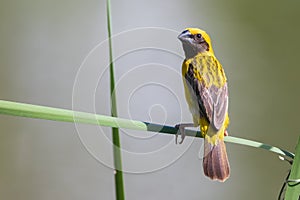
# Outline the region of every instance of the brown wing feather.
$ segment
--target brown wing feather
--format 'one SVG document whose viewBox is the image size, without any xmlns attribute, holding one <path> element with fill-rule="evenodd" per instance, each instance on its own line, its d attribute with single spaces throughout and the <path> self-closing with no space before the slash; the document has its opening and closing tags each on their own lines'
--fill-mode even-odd
<svg viewBox="0 0 300 200">
<path fill-rule="evenodd" d="M 201 66 L 200 66 L 202 62 L 193 62 L 193 64 L 190 64 L 187 72 L 185 75 L 186 81 L 191 87 L 192 91 L 196 96 L 198 100 L 198 104 L 200 115 L 201 117 L 205 117 L 208 122 L 217 130 L 221 128 L 224 122 L 228 108 L 228 95 L 227 82 L 222 87 L 218 87 L 214 84 L 209 87 L 206 86 L 205 83 L 197 78 L 194 73 L 196 72 L 200 73 L 200 77 L 204 77 L 204 74 L 201 74 Z M 210 65 L 209 68 L 213 69 L 217 69 L 216 62 L 209 62 Z M 199 67 L 199 71 L 194 69 Z"/>
<path fill-rule="evenodd" d="M 227 85 L 226 83 L 223 87 L 219 88 L 214 85 L 208 88 L 202 86 L 204 85 L 200 84 L 200 97 L 202 100 L 201 102 L 203 103 L 210 123 L 216 130 L 219 130 L 222 126 L 224 122 L 228 108 L 228 96 Z"/>
</svg>

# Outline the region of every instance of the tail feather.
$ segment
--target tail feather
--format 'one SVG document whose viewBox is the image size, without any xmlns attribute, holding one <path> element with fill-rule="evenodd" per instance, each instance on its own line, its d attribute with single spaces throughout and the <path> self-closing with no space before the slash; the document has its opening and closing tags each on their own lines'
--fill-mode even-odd
<svg viewBox="0 0 300 200">
<path fill-rule="evenodd" d="M 204 147 L 204 151 L 203 166 L 204 174 L 213 180 L 217 180 L 223 182 L 228 178 L 230 173 L 230 169 L 226 151 L 226 147 L 224 141 L 222 140 L 218 140 L 216 145 L 211 143 L 206 139 L 205 138 Z"/>
</svg>

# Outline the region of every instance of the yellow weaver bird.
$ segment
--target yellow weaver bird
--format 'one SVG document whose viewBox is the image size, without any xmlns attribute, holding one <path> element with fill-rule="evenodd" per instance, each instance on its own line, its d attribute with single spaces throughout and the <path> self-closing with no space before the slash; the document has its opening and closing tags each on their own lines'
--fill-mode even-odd
<svg viewBox="0 0 300 200">
<path fill-rule="evenodd" d="M 180 145 L 183 141 L 185 136 L 184 132 L 186 127 L 198 127 L 200 124 L 200 129 L 204 139 L 204 147 L 203 166 L 204 174 L 213 180 L 224 181 L 229 177 L 229 164 L 227 156 L 226 149 L 224 142 L 224 135 L 227 135 L 227 128 L 229 123 L 228 110 L 228 93 L 227 80 L 223 68 L 215 56 L 212 47 L 210 37 L 205 31 L 195 28 L 187 28 L 177 37 L 182 43 L 186 58 L 183 62 L 182 67 L 182 73 L 186 100 L 193 117 L 193 123 L 180 124 L 176 125 L 179 129 L 179 132 L 176 136 L 176 144 L 178 135 L 181 134 L 181 138 Z"/>
</svg>

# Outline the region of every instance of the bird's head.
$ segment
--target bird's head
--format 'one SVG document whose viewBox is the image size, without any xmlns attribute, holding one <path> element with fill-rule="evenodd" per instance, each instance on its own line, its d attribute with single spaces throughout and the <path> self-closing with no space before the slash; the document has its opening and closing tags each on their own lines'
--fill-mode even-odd
<svg viewBox="0 0 300 200">
<path fill-rule="evenodd" d="M 186 28 L 178 37 L 178 38 L 182 43 L 186 58 L 191 58 L 198 54 L 199 53 L 205 52 L 209 52 L 213 53 L 213 50 L 211 45 L 211 41 L 209 35 L 204 31 L 200 29 L 196 28 Z"/>
</svg>

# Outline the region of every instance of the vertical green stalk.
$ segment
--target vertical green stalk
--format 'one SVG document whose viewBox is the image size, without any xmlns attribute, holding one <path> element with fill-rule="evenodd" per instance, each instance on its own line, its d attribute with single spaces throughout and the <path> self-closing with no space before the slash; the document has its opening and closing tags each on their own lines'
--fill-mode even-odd
<svg viewBox="0 0 300 200">
<path fill-rule="evenodd" d="M 297 144 L 295 156 L 293 162 L 291 171 L 287 181 L 287 189 L 285 197 L 286 200 L 298 200 L 300 197 L 300 136 Z"/>
<path fill-rule="evenodd" d="M 121 152 L 119 134 L 119 129 L 117 128 L 112 128 L 112 137 L 114 146 L 113 147 L 114 164 L 115 170 L 114 179 L 115 177 L 115 187 L 116 199 L 119 200 L 125 200 L 124 192 L 123 179 L 122 167 Z M 110 73 L 110 84 L 111 106 L 111 116 L 113 117 L 117 117 L 117 109 L 116 94 L 115 87 L 114 68 L 112 51 L 111 24 L 111 11 L 110 0 L 107 0 L 107 23 L 109 42 L 109 51 Z"/>
</svg>

